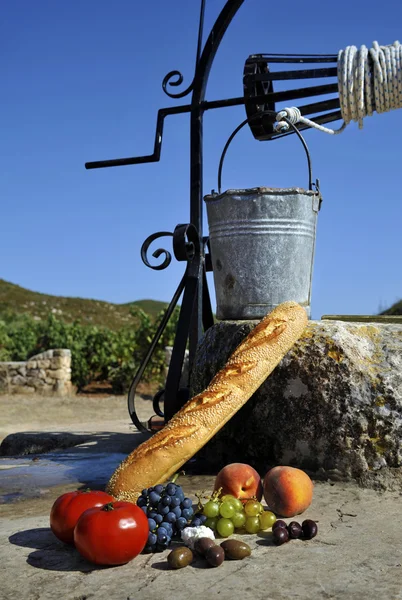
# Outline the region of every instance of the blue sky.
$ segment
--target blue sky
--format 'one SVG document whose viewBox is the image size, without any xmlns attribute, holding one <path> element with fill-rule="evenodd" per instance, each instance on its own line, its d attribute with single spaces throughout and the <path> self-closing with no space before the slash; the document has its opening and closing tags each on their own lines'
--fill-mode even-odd
<svg viewBox="0 0 402 600">
<path fill-rule="evenodd" d="M 0 115 L 1 201 L 0 240 L 1 278 L 43 293 L 94 298 L 115 302 L 149 298 L 169 301 L 185 267 L 174 260 L 168 270 L 156 272 L 144 267 L 140 257 L 140 246 L 148 235 L 160 230 L 172 231 L 176 225 L 189 220 L 189 115 L 170 116 L 165 122 L 162 156 L 159 163 L 90 171 L 83 169 L 86 161 L 152 153 L 157 109 L 188 102 L 188 98 L 172 101 L 162 91 L 161 82 L 168 70 L 181 69 L 187 84 L 192 79 L 200 3 L 195 0 L 152 0 L 145 2 L 130 0 L 17 0 L 3 4 L 0 30 L 2 98 Z M 402 109 L 366 119 L 363 131 L 352 123 L 342 135 L 333 137 L 312 130 L 305 135 L 313 158 L 313 174 L 320 179 L 324 202 L 319 216 L 313 285 L 312 316 L 317 319 L 323 314 L 375 313 L 402 298 L 401 258 L 402 254 L 401 217 L 402 177 L 401 155 Z M 242 95 L 242 66 L 250 53 L 333 53 L 350 44 L 390 44 L 401 36 L 402 2 L 390 0 L 383 11 L 375 2 L 338 0 L 337 4 L 313 1 L 303 4 L 294 0 L 274 5 L 263 0 L 246 0 L 226 33 L 212 69 L 206 96 L 208 100 Z M 230 147 L 223 171 L 223 188 L 307 186 L 305 158 L 295 135 L 275 142 L 258 143 L 245 127 Z M 205 123 L 204 193 L 216 188 L 218 162 L 226 138 L 244 118 L 243 106 L 206 112 Z M 220 0 L 207 0 L 205 31 L 206 35 L 225 2 Z"/>
</svg>

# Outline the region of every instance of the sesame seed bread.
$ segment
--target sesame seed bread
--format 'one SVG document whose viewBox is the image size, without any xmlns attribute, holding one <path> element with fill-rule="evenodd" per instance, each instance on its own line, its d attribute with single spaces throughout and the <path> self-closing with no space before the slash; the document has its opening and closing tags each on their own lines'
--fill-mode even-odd
<svg viewBox="0 0 402 600">
<path fill-rule="evenodd" d="M 226 364 L 214 377 L 206 390 L 189 400 L 162 429 L 140 445 L 121 463 L 112 476 L 105 490 L 117 499 L 135 502 L 143 489 L 167 481 L 186 462 L 204 446 L 247 401 L 265 380 L 301 335 L 307 324 L 307 315 L 305 310 L 295 302 L 286 302 L 278 306 L 258 324 L 240 344 L 229 358 Z"/>
</svg>

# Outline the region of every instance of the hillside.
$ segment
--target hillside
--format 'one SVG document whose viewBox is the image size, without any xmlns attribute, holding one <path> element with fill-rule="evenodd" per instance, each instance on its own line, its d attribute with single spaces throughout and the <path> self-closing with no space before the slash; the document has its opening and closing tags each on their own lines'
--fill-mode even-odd
<svg viewBox="0 0 402 600">
<path fill-rule="evenodd" d="M 130 313 L 130 307 L 136 306 L 142 309 L 153 318 L 166 307 L 166 303 L 153 300 L 140 300 L 124 304 L 115 304 L 97 300 L 78 298 L 55 296 L 32 291 L 1 279 L 0 280 L 0 318 L 14 314 L 28 314 L 37 319 L 43 319 L 50 313 L 67 322 L 77 320 L 84 324 L 89 324 L 108 327 L 114 330 L 126 325 L 135 323 L 135 319 Z"/>
<path fill-rule="evenodd" d="M 402 315 L 402 300 L 398 301 L 400 302 L 397 302 L 388 309 L 382 312 L 381 314 L 384 315 L 394 315 L 394 316 L 398 315 Z"/>
</svg>

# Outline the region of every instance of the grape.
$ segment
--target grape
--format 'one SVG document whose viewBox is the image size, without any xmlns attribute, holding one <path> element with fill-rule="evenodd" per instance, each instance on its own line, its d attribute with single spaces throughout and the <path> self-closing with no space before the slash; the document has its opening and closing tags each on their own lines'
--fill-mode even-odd
<svg viewBox="0 0 402 600">
<path fill-rule="evenodd" d="M 219 508 L 219 513 L 222 517 L 226 518 L 230 518 L 235 514 L 236 510 L 234 506 L 234 505 L 229 502 L 222 502 Z"/>
<path fill-rule="evenodd" d="M 164 505 L 160 502 L 157 507 L 159 513 L 165 516 L 169 511 L 169 506 Z"/>
<path fill-rule="evenodd" d="M 228 494 L 226 494 L 219 498 L 221 502 L 226 502 L 235 503 L 236 499 L 237 500 L 234 495 Z"/>
<path fill-rule="evenodd" d="M 182 511 L 182 516 L 188 520 L 193 516 L 193 509 L 191 508 L 184 508 Z"/>
<path fill-rule="evenodd" d="M 155 533 L 151 532 L 148 535 L 147 545 L 152 546 L 156 544 L 157 540 L 157 536 Z"/>
<path fill-rule="evenodd" d="M 161 529 L 158 529 L 157 534 L 157 542 L 160 544 L 162 544 L 168 540 L 168 536 L 165 528 Z"/>
<path fill-rule="evenodd" d="M 182 513 L 182 508 L 181 510 L 180 506 L 177 506 L 173 508 L 171 512 L 175 514 L 176 518 L 176 519 L 180 517 Z"/>
<path fill-rule="evenodd" d="M 161 499 L 161 496 L 157 493 L 154 491 L 150 493 L 149 497 L 149 501 L 151 504 L 156 506 Z"/>
<path fill-rule="evenodd" d="M 241 500 L 230 494 L 226 494 L 220 498 L 221 502 L 229 502 L 229 503 L 234 505 L 236 512 L 241 512 L 243 509 L 243 504 Z"/>
<path fill-rule="evenodd" d="M 171 524 L 167 522 L 162 522 L 160 528 L 157 530 L 158 532 L 161 527 L 163 529 L 161 530 L 166 530 L 166 534 L 170 539 L 173 535 L 173 528 Z"/>
<path fill-rule="evenodd" d="M 154 491 L 158 494 L 161 494 L 164 490 L 164 486 L 161 484 L 159 484 L 154 487 Z"/>
<path fill-rule="evenodd" d="M 147 506 L 142 506 L 141 509 L 145 514 L 146 516 L 147 514 Z"/>
<path fill-rule="evenodd" d="M 247 517 L 253 517 L 259 515 L 261 511 L 262 507 L 262 505 L 256 500 L 248 500 L 245 505 L 244 508 L 245 514 L 246 512 Z"/>
<path fill-rule="evenodd" d="M 235 528 L 240 528 L 244 526 L 246 521 L 246 516 L 244 512 L 243 511 L 241 512 L 236 512 L 231 519 Z"/>
<path fill-rule="evenodd" d="M 149 530 L 152 531 L 156 529 L 157 525 L 157 524 L 155 520 L 151 518 L 148 518 L 148 520 Z"/>
<path fill-rule="evenodd" d="M 246 518 L 245 526 L 246 532 L 252 534 L 257 533 L 260 529 L 260 521 L 258 516 L 250 516 Z"/>
<path fill-rule="evenodd" d="M 204 525 L 207 518 L 205 515 L 199 512 L 198 512 L 194 514 L 191 522 L 191 526 L 195 526 Z M 193 524 L 197 521 L 198 525 Z"/>
<path fill-rule="evenodd" d="M 206 521 L 204 522 L 204 526 L 208 527 L 214 531 L 216 528 L 218 520 L 217 517 L 207 517 Z"/>
<path fill-rule="evenodd" d="M 181 501 L 179 497 L 175 495 L 171 497 L 171 502 L 170 506 L 173 507 L 178 507 L 181 503 Z"/>
<path fill-rule="evenodd" d="M 184 498 L 184 499 L 181 503 L 183 508 L 188 508 L 192 507 L 192 500 L 189 498 Z"/>
<path fill-rule="evenodd" d="M 150 487 L 149 487 L 147 491 L 148 491 L 148 496 L 154 489 L 154 487 L 152 486 Z"/>
<path fill-rule="evenodd" d="M 172 483 L 169 483 L 166 487 L 166 492 L 169 496 L 173 496 L 176 494 L 178 486 Z"/>
<path fill-rule="evenodd" d="M 155 551 L 153 546 L 151 546 L 147 544 L 144 548 L 143 551 L 143 553 L 147 554 L 152 553 Z"/>
<path fill-rule="evenodd" d="M 157 524 L 158 524 L 162 523 L 163 519 L 163 516 L 162 515 L 158 513 L 159 514 L 157 514 L 153 517 Z"/>
<path fill-rule="evenodd" d="M 141 493 L 141 496 L 145 498 L 149 497 L 148 496 L 148 489 L 143 489 Z"/>
<path fill-rule="evenodd" d="M 161 502 L 163 506 L 170 506 L 171 502 L 171 497 L 170 495 L 166 495 L 162 497 Z"/>
<path fill-rule="evenodd" d="M 170 512 L 166 515 L 165 520 L 166 522 L 171 523 L 175 523 L 175 522 L 177 518 L 175 513 L 174 512 Z"/>
<path fill-rule="evenodd" d="M 234 526 L 231 520 L 227 518 L 222 518 L 218 520 L 216 528 L 220 536 L 225 537 L 229 537 L 234 531 Z"/>
<path fill-rule="evenodd" d="M 274 513 L 270 511 L 265 511 L 259 515 L 260 521 L 260 526 L 262 530 L 265 530 L 273 526 L 276 521 L 276 517 Z"/>
<path fill-rule="evenodd" d="M 243 504 L 240 499 L 236 498 L 235 498 L 233 502 L 232 500 L 232 504 L 235 506 L 236 512 L 240 512 L 244 510 L 243 505 Z"/>
<path fill-rule="evenodd" d="M 214 500 L 210 500 L 204 505 L 203 509 L 203 513 L 209 518 L 213 518 L 218 516 L 219 514 L 219 505 L 218 503 L 213 501 Z"/>
<path fill-rule="evenodd" d="M 138 505 L 141 509 L 142 508 L 147 506 L 147 499 L 145 497 L 141 496 L 140 496 L 137 501 L 137 507 Z"/>
<path fill-rule="evenodd" d="M 176 529 L 180 531 L 186 527 L 187 525 L 187 520 L 183 517 L 179 517 L 176 522 L 175 525 L 176 525 Z"/>
</svg>

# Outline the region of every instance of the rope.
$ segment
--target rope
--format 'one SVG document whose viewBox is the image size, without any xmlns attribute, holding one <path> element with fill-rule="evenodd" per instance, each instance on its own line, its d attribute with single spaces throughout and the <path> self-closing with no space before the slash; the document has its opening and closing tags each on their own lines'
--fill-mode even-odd
<svg viewBox="0 0 402 600">
<path fill-rule="evenodd" d="M 337 66 L 339 98 L 341 111 L 344 122 L 340 129 L 334 130 L 318 124 L 302 116 L 299 109 L 295 107 L 286 108 L 277 113 L 276 119 L 275 130 L 281 133 L 288 131 L 290 125 L 281 119 L 286 116 L 292 124 L 302 123 L 319 130 L 332 135 L 341 133 L 352 120 L 359 123 L 359 129 L 363 128 L 363 119 L 367 116 L 372 116 L 373 112 L 381 113 L 402 107 L 402 45 L 396 40 L 392 45 L 380 46 L 377 42 L 373 42 L 373 47 L 368 50 L 364 44 L 359 50 L 354 46 L 349 46 L 339 51 Z"/>
</svg>

